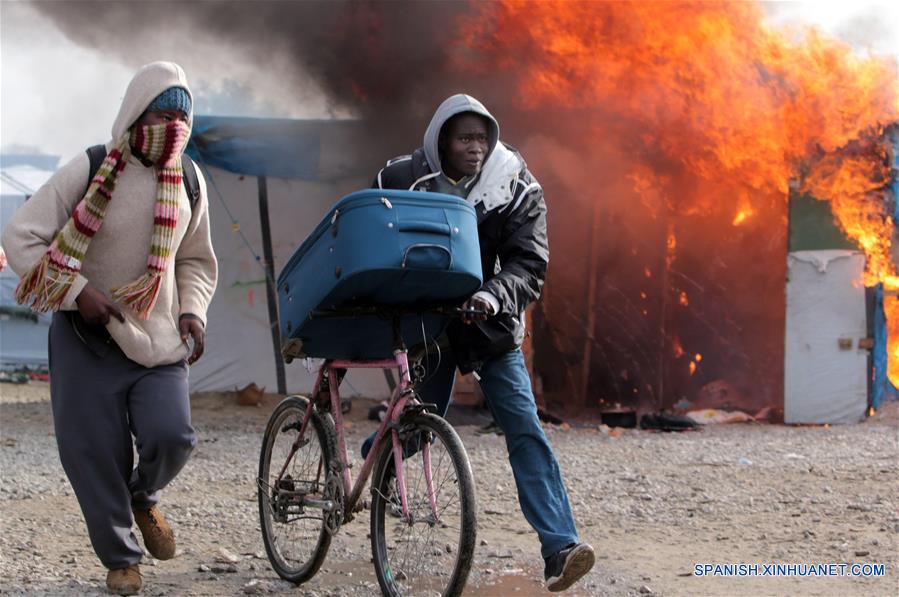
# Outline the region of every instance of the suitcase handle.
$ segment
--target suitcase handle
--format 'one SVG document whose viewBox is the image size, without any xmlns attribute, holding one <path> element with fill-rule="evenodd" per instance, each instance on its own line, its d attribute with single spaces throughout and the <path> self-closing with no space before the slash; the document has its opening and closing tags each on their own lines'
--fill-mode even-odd
<svg viewBox="0 0 899 597">
<path fill-rule="evenodd" d="M 445 252 L 449 259 L 447 270 L 451 270 L 453 263 L 453 256 L 451 251 L 447 248 L 441 245 L 424 243 L 420 243 L 411 245 L 405 249 L 401 267 L 406 268 L 408 258 L 411 252 L 416 249 L 439 249 Z"/>
<path fill-rule="evenodd" d="M 440 234 L 447 236 L 451 236 L 451 230 L 449 224 L 429 221 L 398 221 L 398 230 L 401 232 L 414 232 Z"/>
</svg>

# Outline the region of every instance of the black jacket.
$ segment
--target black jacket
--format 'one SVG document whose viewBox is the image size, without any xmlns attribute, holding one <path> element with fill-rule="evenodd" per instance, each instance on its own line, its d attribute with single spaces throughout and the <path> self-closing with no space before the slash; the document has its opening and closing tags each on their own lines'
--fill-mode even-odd
<svg viewBox="0 0 899 597">
<path fill-rule="evenodd" d="M 483 322 L 466 325 L 457 320 L 451 323 L 447 333 L 459 368 L 464 373 L 478 368 L 487 359 L 503 354 L 521 346 L 525 336 L 524 310 L 541 295 L 549 259 L 545 202 L 542 190 L 521 159 L 522 167 L 515 179 L 511 180 L 513 200 L 488 212 L 481 202 L 476 207 L 481 258 L 484 282 L 481 288 L 497 298 L 500 306 L 498 314 Z M 375 179 L 373 186 L 377 188 L 429 191 L 432 185 L 430 180 L 420 180 L 431 174 L 423 149 L 418 149 L 412 155 L 390 160 Z"/>
</svg>

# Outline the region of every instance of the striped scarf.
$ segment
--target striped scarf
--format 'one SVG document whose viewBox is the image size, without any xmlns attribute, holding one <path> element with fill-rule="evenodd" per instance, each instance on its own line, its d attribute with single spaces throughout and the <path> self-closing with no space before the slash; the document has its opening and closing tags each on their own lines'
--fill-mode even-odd
<svg viewBox="0 0 899 597">
<path fill-rule="evenodd" d="M 182 177 L 180 157 L 189 133 L 189 127 L 180 120 L 162 124 L 134 126 L 107 155 L 91 181 L 85 194 L 70 218 L 58 233 L 43 257 L 21 280 L 16 290 L 16 300 L 21 304 L 29 304 L 33 310 L 40 312 L 58 309 L 79 273 L 90 242 L 102 224 L 109 204 L 114 195 L 117 177 L 126 168 L 131 152 L 157 165 L 157 185 L 153 232 L 147 263 L 147 271 L 133 282 L 111 289 L 112 297 L 128 306 L 142 319 L 146 319 L 154 306 L 162 285 L 162 277 L 173 249 Z"/>
</svg>

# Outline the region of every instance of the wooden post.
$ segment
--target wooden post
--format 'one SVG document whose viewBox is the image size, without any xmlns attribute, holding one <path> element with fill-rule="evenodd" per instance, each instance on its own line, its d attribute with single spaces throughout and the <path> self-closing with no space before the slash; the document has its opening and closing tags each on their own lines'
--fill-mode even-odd
<svg viewBox="0 0 899 597">
<path fill-rule="evenodd" d="M 592 203 L 590 237 L 589 245 L 590 251 L 587 274 L 588 278 L 588 288 L 586 306 L 586 321 L 581 375 L 580 400 L 582 405 L 588 409 L 595 405 L 595 398 L 588 387 L 592 355 L 592 348 L 595 341 L 596 309 L 596 300 L 599 272 L 597 272 L 599 253 L 599 234 L 600 210 L 595 199 Z"/>
<path fill-rule="evenodd" d="M 269 318 L 275 360 L 278 394 L 286 395 L 286 379 L 283 359 L 280 350 L 281 342 L 278 318 L 277 303 L 273 263 L 273 256 L 267 198 L 267 182 L 265 176 L 258 176 L 258 196 L 263 248 L 263 266 L 266 273 L 266 289 Z"/>
</svg>

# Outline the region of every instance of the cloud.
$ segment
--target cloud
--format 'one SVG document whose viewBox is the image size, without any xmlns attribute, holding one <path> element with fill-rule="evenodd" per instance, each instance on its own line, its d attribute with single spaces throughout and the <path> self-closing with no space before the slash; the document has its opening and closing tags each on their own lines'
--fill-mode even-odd
<svg viewBox="0 0 899 597">
<path fill-rule="evenodd" d="M 3 151 L 10 151 L 15 144 L 38 147 L 46 153 L 70 156 L 86 146 L 106 141 L 123 92 L 132 72 L 130 68 L 98 56 L 96 52 L 76 46 L 64 38 L 55 26 L 26 3 L 3 3 L 3 19 L 0 23 L 0 104 L 3 112 L 0 121 L 0 136 L 3 142 Z"/>
<path fill-rule="evenodd" d="M 182 65 L 196 94 L 198 113 L 293 117 L 347 117 L 348 111 L 336 108 L 302 68 L 289 64 L 289 56 L 279 52 L 263 62 L 238 43 L 226 43 L 211 30 L 204 32 L 182 23 L 171 34 L 158 33 L 166 28 L 151 26 L 156 17 L 139 13 L 151 9 L 158 13 L 160 4 L 104 3 L 99 7 L 79 2 L 23 3 L 3 3 L 3 17 L 0 21 L 0 125 L 1 151 L 12 153 L 20 146 L 37 146 L 44 152 L 70 158 L 90 145 L 106 141 L 128 83 L 139 65 L 158 60 L 172 60 Z M 146 27 L 124 27 L 129 22 L 146 18 Z M 53 10 L 70 10 L 79 18 L 69 19 Z M 121 33 L 108 36 L 108 26 Z M 159 13 L 158 19 L 170 13 Z"/>
<path fill-rule="evenodd" d="M 887 2 L 875 0 L 833 1 L 772 2 L 763 4 L 772 22 L 776 24 L 799 26 L 815 26 L 848 43 L 860 51 L 867 50 L 879 55 L 899 57 L 899 6 L 894 2 Z"/>
</svg>

